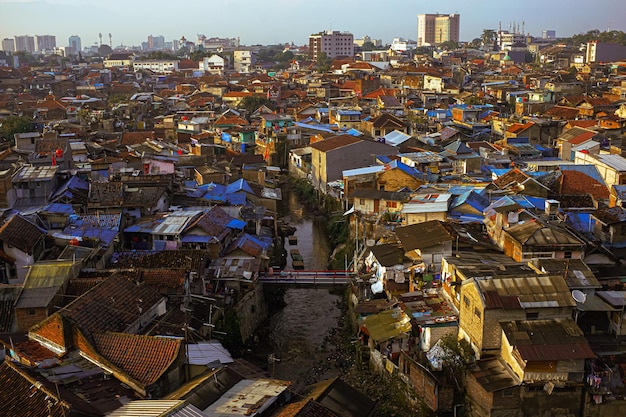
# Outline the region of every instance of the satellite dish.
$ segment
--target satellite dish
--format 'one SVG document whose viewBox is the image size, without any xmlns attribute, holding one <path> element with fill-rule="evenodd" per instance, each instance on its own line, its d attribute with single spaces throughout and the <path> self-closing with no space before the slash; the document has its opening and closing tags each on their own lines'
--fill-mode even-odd
<svg viewBox="0 0 626 417">
<path fill-rule="evenodd" d="M 586 294 L 579 290 L 573 290 L 572 292 L 572 296 L 575 301 L 579 303 L 584 303 L 586 300 Z"/>
</svg>

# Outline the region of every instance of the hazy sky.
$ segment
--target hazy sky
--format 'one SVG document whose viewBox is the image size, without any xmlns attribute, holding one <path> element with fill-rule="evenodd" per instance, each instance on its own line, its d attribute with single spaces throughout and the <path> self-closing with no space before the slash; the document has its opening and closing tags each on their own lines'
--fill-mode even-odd
<svg viewBox="0 0 626 417">
<path fill-rule="evenodd" d="M 459 13 L 461 17 L 461 40 L 470 40 L 480 36 L 484 28 L 497 29 L 500 21 L 503 29 L 508 29 L 511 22 L 525 22 L 525 32 L 539 37 L 544 29 L 554 29 L 559 37 L 566 37 L 593 29 L 626 31 L 626 0 L 528 0 L 522 1 L 478 0 L 470 2 L 461 0 L 441 0 L 430 2 L 419 0 L 273 0 L 189 0 L 185 1 L 143 0 L 0 0 L 0 38 L 12 38 L 17 35 L 56 35 L 57 46 L 67 46 L 69 35 L 80 35 L 83 47 L 98 43 L 98 32 L 103 34 L 103 43 L 109 44 L 108 34 L 112 33 L 113 45 L 140 45 L 150 35 L 164 35 L 166 42 L 184 36 L 194 42 L 198 33 L 211 37 L 239 37 L 243 45 L 287 43 L 306 44 L 310 34 L 329 29 L 351 32 L 356 39 L 366 35 L 389 44 L 395 36 L 416 40 L 417 15 L 421 13 Z"/>
</svg>

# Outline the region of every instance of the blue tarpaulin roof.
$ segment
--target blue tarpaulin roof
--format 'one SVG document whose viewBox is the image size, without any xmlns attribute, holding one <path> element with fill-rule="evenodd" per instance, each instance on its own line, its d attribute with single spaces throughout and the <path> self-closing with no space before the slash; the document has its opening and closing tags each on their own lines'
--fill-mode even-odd
<svg viewBox="0 0 626 417">
<path fill-rule="evenodd" d="M 241 230 L 245 228 L 246 222 L 242 220 L 237 219 L 233 219 L 225 226 L 232 229 L 237 229 Z"/>
</svg>

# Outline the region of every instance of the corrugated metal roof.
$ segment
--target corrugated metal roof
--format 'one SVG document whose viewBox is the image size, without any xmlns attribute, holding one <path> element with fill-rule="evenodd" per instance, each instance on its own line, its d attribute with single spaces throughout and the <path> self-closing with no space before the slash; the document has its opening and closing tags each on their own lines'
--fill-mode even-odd
<svg viewBox="0 0 626 417">
<path fill-rule="evenodd" d="M 194 365 L 207 365 L 213 363 L 227 364 L 234 362 L 234 361 L 228 350 L 224 348 L 220 342 L 214 341 L 209 342 L 202 342 L 194 344 L 188 344 L 186 348 L 187 349 L 188 363 Z"/>
<path fill-rule="evenodd" d="M 486 308 L 505 309 L 513 309 L 542 307 L 575 307 L 575 302 L 571 296 L 569 288 L 562 276 L 537 275 L 522 277 L 483 277 L 475 278 L 478 287 L 484 295 Z"/>
<path fill-rule="evenodd" d="M 601 154 L 596 156 L 600 161 L 609 166 L 619 171 L 626 171 L 626 158 L 616 154 Z"/>
<path fill-rule="evenodd" d="M 243 380 L 239 382 L 206 409 L 203 411 L 212 417 L 230 417 L 254 415 L 260 414 L 274 404 L 278 396 L 282 394 L 291 384 L 291 382 L 273 379 L 262 378 L 255 380 Z"/>
<path fill-rule="evenodd" d="M 128 403 L 106 415 L 109 417 L 186 417 L 207 417 L 208 415 L 202 412 L 193 405 L 185 405 L 185 401 L 181 400 L 136 400 Z"/>
<path fill-rule="evenodd" d="M 535 320 L 500 322 L 502 328 L 509 342 L 520 354 L 524 361 L 552 361 L 586 359 L 595 357 L 582 331 L 576 323 L 570 319 L 562 320 Z"/>
</svg>

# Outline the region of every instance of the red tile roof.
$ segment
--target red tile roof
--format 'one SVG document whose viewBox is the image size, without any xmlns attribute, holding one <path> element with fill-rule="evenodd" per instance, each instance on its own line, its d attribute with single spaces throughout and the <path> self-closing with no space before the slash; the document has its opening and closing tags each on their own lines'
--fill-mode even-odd
<svg viewBox="0 0 626 417">
<path fill-rule="evenodd" d="M 560 193 L 570 195 L 581 195 L 590 194 L 596 200 L 608 199 L 610 194 L 608 187 L 600 183 L 591 177 L 581 172 L 574 170 L 561 170 L 560 189 Z"/>
<path fill-rule="evenodd" d="M 524 124 L 522 123 L 515 123 L 510 126 L 507 130 L 507 132 L 510 132 L 516 134 L 520 133 L 526 130 L 535 125 L 535 123 L 533 122 L 528 122 Z"/>
<path fill-rule="evenodd" d="M 125 372 L 136 381 L 147 386 L 156 382 L 176 360 L 181 352 L 182 340 L 178 339 L 108 332 L 94 334 L 95 347 L 99 354 L 112 364 Z"/>
</svg>

